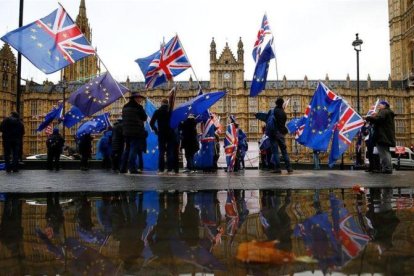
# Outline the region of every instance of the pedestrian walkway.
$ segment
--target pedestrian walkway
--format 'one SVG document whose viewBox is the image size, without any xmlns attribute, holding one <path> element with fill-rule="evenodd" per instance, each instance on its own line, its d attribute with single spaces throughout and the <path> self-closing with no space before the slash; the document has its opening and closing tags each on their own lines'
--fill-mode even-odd
<svg viewBox="0 0 414 276">
<path fill-rule="evenodd" d="M 181 173 L 177 175 L 158 175 L 154 172 L 145 172 L 140 175 L 120 174 L 99 170 L 82 171 L 68 170 L 62 170 L 58 172 L 42 170 L 23 170 L 18 173 L 7 174 L 4 170 L 0 172 L 0 192 L 34 193 L 41 192 L 113 191 L 142 190 L 177 190 L 182 191 L 216 189 L 272 189 L 276 188 L 289 189 L 349 188 L 357 184 L 366 187 L 414 187 L 414 171 L 394 171 L 393 175 L 375 174 L 370 174 L 363 171 L 323 171 L 301 170 L 296 171 L 292 174 L 287 174 L 285 170 L 281 175 L 255 170 L 248 170 L 236 173 L 226 173 L 222 171 L 212 174 L 205 174 L 201 173 L 187 174 Z"/>
</svg>

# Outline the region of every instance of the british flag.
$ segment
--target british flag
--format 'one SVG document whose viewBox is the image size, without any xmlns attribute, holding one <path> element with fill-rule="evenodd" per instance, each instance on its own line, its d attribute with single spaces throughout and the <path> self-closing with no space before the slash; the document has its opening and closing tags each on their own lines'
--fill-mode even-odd
<svg viewBox="0 0 414 276">
<path fill-rule="evenodd" d="M 227 190 L 227 197 L 225 207 L 225 213 L 227 230 L 227 234 L 233 238 L 237 230 L 239 222 L 239 215 L 236 201 L 233 190 L 229 190 L 228 192 Z"/>
<path fill-rule="evenodd" d="M 231 173 L 234 169 L 235 164 L 238 145 L 238 136 L 237 129 L 234 123 L 232 123 L 227 126 L 225 139 L 224 141 L 225 155 L 226 153 L 227 171 Z"/>
<path fill-rule="evenodd" d="M 329 159 L 329 165 L 333 166 L 335 162 L 348 148 L 351 144 L 353 139 L 358 133 L 363 125 L 364 125 L 364 121 L 360 115 L 342 98 L 342 103 L 340 111 L 340 117 L 335 129 Z"/>
<path fill-rule="evenodd" d="M 257 62 L 263 50 L 264 46 L 266 46 L 268 41 L 269 40 L 273 39 L 273 37 L 268 21 L 266 13 L 263 17 L 261 26 L 258 32 L 256 41 L 255 41 L 252 53 L 254 59 L 257 64 Z"/>
<path fill-rule="evenodd" d="M 74 22 L 62 6 L 61 6 L 50 14 L 36 21 L 8 33 L 0 39 L 8 43 L 29 60 L 38 68 L 47 74 L 52 73 L 72 64 L 78 60 L 95 53 L 94 49 L 89 43 L 79 28 Z"/>
<path fill-rule="evenodd" d="M 136 61 L 138 64 L 145 77 L 146 88 L 153 88 L 173 79 L 174 76 L 176 76 L 186 70 L 186 69 L 192 67 L 180 42 L 178 35 L 176 35 L 165 45 L 163 45 L 159 51 L 145 58 L 137 59 Z"/>
<path fill-rule="evenodd" d="M 342 246 L 342 251 L 347 255 L 344 255 L 351 259 L 356 257 L 359 253 L 363 249 L 370 239 L 370 237 L 362 231 L 360 225 L 356 221 L 352 215 L 348 214 L 342 218 L 339 224 L 339 231 L 338 236 Z"/>
</svg>

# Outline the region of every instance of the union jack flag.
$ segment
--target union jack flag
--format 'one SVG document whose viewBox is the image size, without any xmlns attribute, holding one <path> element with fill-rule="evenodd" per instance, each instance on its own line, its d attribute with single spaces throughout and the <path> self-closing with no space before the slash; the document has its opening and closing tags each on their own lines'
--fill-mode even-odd
<svg viewBox="0 0 414 276">
<path fill-rule="evenodd" d="M 50 135 L 53 133 L 53 127 L 50 123 L 46 128 L 45 130 L 45 134 L 49 136 Z"/>
<path fill-rule="evenodd" d="M 153 88 L 173 79 L 174 76 L 176 76 L 187 69 L 191 67 L 191 65 L 186 55 L 178 37 L 178 34 L 165 45 L 163 45 L 159 51 L 145 58 L 137 59 L 136 61 L 138 64 L 145 77 L 146 88 Z"/>
<path fill-rule="evenodd" d="M 261 26 L 258 32 L 256 41 L 255 41 L 252 53 L 254 59 L 257 64 L 257 62 L 263 50 L 264 46 L 266 46 L 268 41 L 268 40 L 273 39 L 273 37 L 268 21 L 266 13 L 263 17 Z"/>
<path fill-rule="evenodd" d="M 348 214 L 343 218 L 342 218 L 339 224 L 339 231 L 338 236 L 342 246 L 342 250 L 346 255 L 349 259 L 357 257 L 358 253 L 363 249 L 370 239 L 370 237 L 362 231 L 360 226 L 355 220 L 353 216 Z"/>
<path fill-rule="evenodd" d="M 360 115 L 342 98 L 342 102 L 340 110 L 340 117 L 335 129 L 329 159 L 329 165 L 332 166 L 335 162 L 347 149 L 351 144 L 353 139 L 359 132 L 361 128 L 364 124 L 364 121 Z"/>
<path fill-rule="evenodd" d="M 230 190 L 227 193 L 227 197 L 225 205 L 225 214 L 227 226 L 227 234 L 233 237 L 235 234 L 237 230 L 239 222 L 239 217 L 237 205 L 236 200 L 234 195 L 234 191 Z"/>
<path fill-rule="evenodd" d="M 74 22 L 62 6 L 58 6 L 60 7 L 48 15 L 27 25 L 12 31 L 3 36 L 1 39 L 8 43 L 29 60 L 38 68 L 47 74 L 57 71 L 87 56 L 95 53 L 94 49 L 89 43 L 79 28 Z"/>
<path fill-rule="evenodd" d="M 225 140 L 224 139 L 225 155 L 226 153 L 227 171 L 231 173 L 234 169 L 235 164 L 238 145 L 238 136 L 237 129 L 234 123 L 232 123 L 227 126 Z"/>
</svg>

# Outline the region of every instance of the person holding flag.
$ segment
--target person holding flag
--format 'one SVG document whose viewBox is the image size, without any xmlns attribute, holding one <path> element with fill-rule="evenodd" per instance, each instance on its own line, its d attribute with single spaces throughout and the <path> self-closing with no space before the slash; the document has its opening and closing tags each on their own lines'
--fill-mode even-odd
<svg viewBox="0 0 414 276">
<path fill-rule="evenodd" d="M 375 145 L 373 137 L 374 133 L 373 128 L 373 124 L 369 123 L 370 122 L 365 122 L 364 126 L 361 128 L 361 132 L 364 137 L 365 135 L 364 141 L 365 139 L 366 151 L 366 155 L 369 162 L 368 168 L 364 171 L 369 172 L 381 172 L 380 162 L 379 159 L 378 154 L 374 154 L 374 151 Z M 371 107 L 367 114 L 367 116 L 368 116 L 376 114 L 376 110 L 378 106 L 379 102 L 379 99 L 377 99 L 376 103 Z"/>
<path fill-rule="evenodd" d="M 373 137 L 376 146 L 378 150 L 379 156 L 381 161 L 382 173 L 388 174 L 392 174 L 392 170 L 391 155 L 389 147 L 395 147 L 396 143 L 395 132 L 395 116 L 394 112 L 390 108 L 390 104 L 384 100 L 380 101 L 378 106 L 379 112 L 370 116 L 366 117 L 366 121 L 373 123 L 374 133 Z"/>
<path fill-rule="evenodd" d="M 155 111 L 150 121 L 150 127 L 155 133 L 158 137 L 158 148 L 159 152 L 158 169 L 158 173 L 160 174 L 164 173 L 165 165 L 165 156 L 167 153 L 167 170 L 172 171 L 173 167 L 171 155 L 173 154 L 174 147 L 174 143 L 172 143 L 173 131 L 170 127 L 170 118 L 169 103 L 168 99 L 163 99 L 161 102 L 161 106 Z"/>
<path fill-rule="evenodd" d="M 275 102 L 276 105 L 274 109 L 269 111 L 267 116 L 266 125 L 266 134 L 270 139 L 272 155 L 272 160 L 274 164 L 274 169 L 273 173 L 281 173 L 280 165 L 279 148 L 280 148 L 287 172 L 292 173 L 293 171 L 288 154 L 285 139 L 285 135 L 289 132 L 285 126 L 287 118 L 286 114 L 283 108 L 284 101 L 283 98 L 278 98 Z"/>
</svg>

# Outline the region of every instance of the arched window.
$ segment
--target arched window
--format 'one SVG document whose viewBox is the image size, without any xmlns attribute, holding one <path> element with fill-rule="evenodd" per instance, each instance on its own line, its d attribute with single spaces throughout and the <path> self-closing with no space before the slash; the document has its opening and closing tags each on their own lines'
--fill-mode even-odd
<svg viewBox="0 0 414 276">
<path fill-rule="evenodd" d="M 7 72 L 4 72 L 3 75 L 2 87 L 5 88 L 9 87 L 8 86 L 8 76 Z"/>
</svg>

